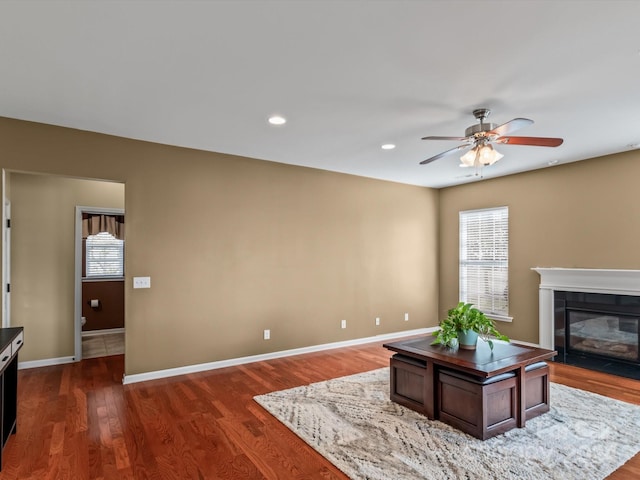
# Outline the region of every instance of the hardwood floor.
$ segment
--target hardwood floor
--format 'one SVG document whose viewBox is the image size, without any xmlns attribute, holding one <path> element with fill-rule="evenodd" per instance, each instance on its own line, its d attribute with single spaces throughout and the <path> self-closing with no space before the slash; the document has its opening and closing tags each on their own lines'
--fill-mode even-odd
<svg viewBox="0 0 640 480">
<path fill-rule="evenodd" d="M 19 401 L 17 434 L 10 439 L 5 449 L 0 480 L 163 479 L 347 479 L 342 473 L 266 412 L 252 400 L 255 395 L 387 366 L 390 353 L 378 343 L 298 356 L 123 386 L 123 355 L 84 360 L 75 364 L 19 371 Z M 640 405 L 640 382 L 553 363 L 552 380 Z M 640 453 L 609 477 L 617 480 L 640 479 Z"/>
</svg>

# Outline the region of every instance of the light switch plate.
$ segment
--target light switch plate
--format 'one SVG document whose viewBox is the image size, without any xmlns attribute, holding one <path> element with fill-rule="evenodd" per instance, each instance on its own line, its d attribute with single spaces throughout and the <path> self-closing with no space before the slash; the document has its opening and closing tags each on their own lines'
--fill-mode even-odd
<svg viewBox="0 0 640 480">
<path fill-rule="evenodd" d="M 135 289 L 146 288 L 150 288 L 150 277 L 133 277 L 133 288 Z"/>
</svg>

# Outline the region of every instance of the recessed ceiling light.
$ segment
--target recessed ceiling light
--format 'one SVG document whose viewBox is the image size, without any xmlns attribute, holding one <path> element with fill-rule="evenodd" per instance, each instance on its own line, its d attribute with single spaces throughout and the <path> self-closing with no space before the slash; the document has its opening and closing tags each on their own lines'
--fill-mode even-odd
<svg viewBox="0 0 640 480">
<path fill-rule="evenodd" d="M 559 162 L 559 161 L 555 159 L 553 160 L 548 161 L 548 165 L 551 166 L 558 164 Z"/>
<path fill-rule="evenodd" d="M 274 116 L 269 117 L 268 122 L 273 125 L 282 125 L 286 123 L 286 119 L 283 117 L 278 115 L 274 115 Z"/>
<path fill-rule="evenodd" d="M 380 147 L 384 150 L 391 150 L 397 147 L 396 146 L 395 144 L 390 144 L 384 144 Z"/>
</svg>

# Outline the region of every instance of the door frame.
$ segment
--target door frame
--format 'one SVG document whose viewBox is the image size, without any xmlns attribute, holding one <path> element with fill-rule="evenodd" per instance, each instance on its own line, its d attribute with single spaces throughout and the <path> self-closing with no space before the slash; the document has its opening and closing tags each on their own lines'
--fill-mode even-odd
<svg viewBox="0 0 640 480">
<path fill-rule="evenodd" d="M 11 205 L 9 200 L 5 198 L 3 202 L 2 221 L 2 237 L 3 241 L 2 258 L 3 265 L 2 272 L 2 293 L 3 291 L 2 327 L 6 328 L 11 326 L 11 298 L 10 294 L 11 272 L 10 264 L 11 259 L 10 254 L 11 237 L 10 224 L 10 217 Z"/>
<path fill-rule="evenodd" d="M 10 262 L 11 258 L 10 246 L 11 234 L 10 226 L 11 210 L 10 198 L 7 194 L 7 172 L 3 167 L 1 175 L 2 201 L 1 223 L 2 257 L 2 284 L 0 288 L 2 288 L 2 300 L 1 325 L 3 328 L 10 327 L 11 323 L 11 309 L 10 288 L 11 266 Z"/>
<path fill-rule="evenodd" d="M 90 213 L 110 215 L 125 215 L 125 210 L 116 208 L 106 208 L 83 206 L 76 206 L 75 213 L 75 278 L 74 301 L 74 342 L 75 350 L 74 361 L 82 361 L 82 264 L 82 213 Z"/>
</svg>

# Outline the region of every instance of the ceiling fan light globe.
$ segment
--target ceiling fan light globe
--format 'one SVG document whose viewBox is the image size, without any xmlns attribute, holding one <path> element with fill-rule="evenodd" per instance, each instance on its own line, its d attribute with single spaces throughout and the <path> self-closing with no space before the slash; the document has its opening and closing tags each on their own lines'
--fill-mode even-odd
<svg viewBox="0 0 640 480">
<path fill-rule="evenodd" d="M 461 162 L 462 162 L 461 166 L 470 167 L 474 166 L 477 152 L 477 147 L 474 148 L 470 150 L 460 157 Z"/>
<path fill-rule="evenodd" d="M 489 165 L 492 165 L 501 159 L 504 155 L 494 150 L 493 149 L 493 154 L 491 160 L 490 159 Z"/>
<path fill-rule="evenodd" d="M 503 156 L 490 145 L 485 145 L 480 147 L 479 154 L 479 162 L 483 165 L 492 165 L 502 158 Z"/>
</svg>

